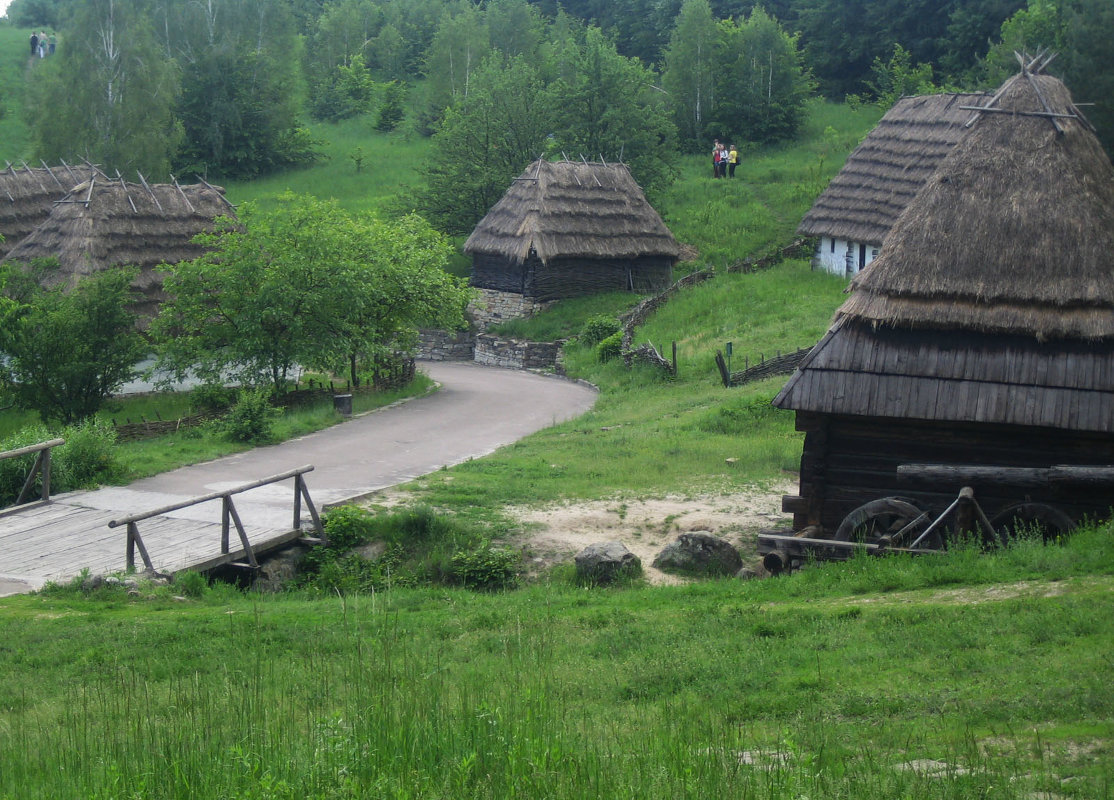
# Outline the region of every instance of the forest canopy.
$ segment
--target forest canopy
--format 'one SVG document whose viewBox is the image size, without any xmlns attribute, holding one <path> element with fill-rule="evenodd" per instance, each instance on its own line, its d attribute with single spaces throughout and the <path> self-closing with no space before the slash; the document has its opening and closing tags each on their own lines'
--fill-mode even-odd
<svg viewBox="0 0 1114 800">
<path fill-rule="evenodd" d="M 1084 104 L 1108 149 L 1114 149 L 1114 51 L 1107 45 L 1114 30 L 1114 5 L 1107 0 L 660 0 L 268 0 L 208 0 L 203 3 L 169 3 L 152 0 L 13 0 L 7 15 L 11 24 L 58 34 L 58 54 L 35 69 L 28 106 L 35 159 L 87 158 L 125 174 L 138 170 L 151 179 L 196 172 L 207 178 L 251 178 L 317 159 L 318 148 L 304 122 L 368 116 L 377 129 L 440 138 L 450 155 L 467 136 L 466 151 L 489 147 L 490 170 L 469 180 L 475 206 L 540 154 L 623 158 L 650 191 L 668 180 L 676 153 L 705 150 L 714 136 L 742 143 L 793 138 L 811 95 L 889 103 L 903 92 L 992 89 L 1016 66 L 1012 51 L 1046 48 L 1060 54 L 1050 67 Z M 438 164 L 446 180 L 465 180 L 462 164 Z"/>
</svg>

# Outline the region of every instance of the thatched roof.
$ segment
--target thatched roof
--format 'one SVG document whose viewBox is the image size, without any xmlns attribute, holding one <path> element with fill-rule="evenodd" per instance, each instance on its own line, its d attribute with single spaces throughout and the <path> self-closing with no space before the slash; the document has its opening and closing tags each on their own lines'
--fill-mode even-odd
<svg viewBox="0 0 1114 800">
<path fill-rule="evenodd" d="M 612 164 L 538 160 L 527 168 L 477 226 L 464 245 L 464 252 L 469 254 L 486 253 L 500 256 L 520 264 L 534 252 L 543 263 L 555 258 L 624 259 L 646 256 L 664 256 L 676 259 L 680 251 L 678 244 L 658 214 L 651 206 L 625 164 Z"/>
<path fill-rule="evenodd" d="M 217 216 L 235 217 L 234 207 L 224 198 L 223 189 L 205 183 L 192 185 L 132 183 L 106 179 L 103 175 L 83 182 L 55 204 L 49 217 L 7 254 L 7 262 L 28 262 L 38 258 L 56 257 L 61 262 L 57 280 L 74 281 L 79 277 L 113 266 L 134 266 L 142 269 L 136 287 L 147 291 L 162 284 L 156 270 L 159 265 L 193 259 L 201 255 L 202 249 L 191 241 L 196 234 L 211 229 Z"/>
<path fill-rule="evenodd" d="M 830 331 L 812 351 L 774 401 L 778 407 L 829 414 L 1033 426 L 1114 433 L 1114 168 L 1060 80 L 1025 71 L 1006 82 L 984 111 L 971 112 L 972 126 L 904 211 L 885 240 L 879 257 L 856 277 Z"/>
<path fill-rule="evenodd" d="M 25 164 L 18 168 L 9 163 L 0 174 L 0 235 L 4 236 L 0 244 L 0 260 L 25 237 L 50 216 L 54 202 L 63 197 L 75 186 L 87 180 L 92 176 L 103 174 L 94 166 L 71 166 L 64 163 L 60 166 L 50 167 L 44 164 L 41 168 L 30 167 Z"/>
<path fill-rule="evenodd" d="M 911 199 L 965 132 L 964 125 L 972 113 L 961 108 L 986 101 L 983 94 L 939 94 L 901 98 L 882 118 L 877 125 L 850 155 L 842 169 L 832 180 L 803 219 L 798 229 L 801 234 L 811 236 L 828 236 L 857 242 L 880 243 Z"/>
<path fill-rule="evenodd" d="M 836 315 L 875 324 L 1014 333 L 1046 339 L 1066 337 L 1088 339 L 1114 337 L 1114 168 L 1062 82 L 1050 76 L 1023 72 L 1003 84 L 990 111 L 970 113 L 974 120 L 968 134 L 956 145 L 894 225 L 877 259 L 851 282 L 851 296 Z"/>
</svg>

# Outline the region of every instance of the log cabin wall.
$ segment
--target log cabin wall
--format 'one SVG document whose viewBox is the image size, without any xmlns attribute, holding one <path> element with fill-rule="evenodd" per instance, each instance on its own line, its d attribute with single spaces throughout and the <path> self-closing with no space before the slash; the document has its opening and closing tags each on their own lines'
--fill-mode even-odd
<svg viewBox="0 0 1114 800">
<path fill-rule="evenodd" d="M 801 463 L 799 495 L 783 497 L 783 509 L 794 514 L 794 530 L 817 524 L 830 536 L 849 512 L 866 502 L 887 496 L 901 496 L 936 514 L 943 512 L 962 486 L 920 485 L 897 479 L 897 466 L 909 463 L 924 463 L 1046 468 L 1055 465 L 1101 465 L 1114 463 L 1114 435 L 1034 427 L 948 423 L 797 412 L 797 429 L 806 433 Z M 1074 519 L 1106 519 L 1113 516 L 1114 488 L 1097 492 L 1094 487 L 1068 486 L 1043 490 L 1011 490 L 1007 487 L 974 484 L 976 498 L 990 517 L 1012 504 L 1025 501 L 1046 503 L 1061 509 Z"/>
</svg>

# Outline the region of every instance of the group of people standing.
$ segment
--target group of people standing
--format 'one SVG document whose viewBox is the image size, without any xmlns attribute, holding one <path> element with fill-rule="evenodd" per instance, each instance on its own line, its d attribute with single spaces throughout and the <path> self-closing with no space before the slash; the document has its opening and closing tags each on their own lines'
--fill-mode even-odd
<svg viewBox="0 0 1114 800">
<path fill-rule="evenodd" d="M 47 54 L 54 55 L 56 46 L 56 37 L 53 35 L 49 35 L 44 31 L 36 33 L 34 31 L 30 36 L 30 48 L 32 57 L 45 58 Z"/>
<path fill-rule="evenodd" d="M 734 177 L 736 167 L 738 163 L 738 153 L 735 144 L 726 147 L 717 139 L 714 143 L 714 147 L 712 156 L 713 162 L 713 178 Z"/>
</svg>

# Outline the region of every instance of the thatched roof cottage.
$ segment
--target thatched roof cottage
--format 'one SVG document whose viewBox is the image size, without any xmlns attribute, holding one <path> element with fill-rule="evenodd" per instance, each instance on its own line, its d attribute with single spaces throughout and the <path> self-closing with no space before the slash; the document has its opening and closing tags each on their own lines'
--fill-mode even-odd
<svg viewBox="0 0 1114 800">
<path fill-rule="evenodd" d="M 83 182 L 55 203 L 49 217 L 7 253 L 5 261 L 29 263 L 38 258 L 58 258 L 60 270 L 48 280 L 53 283 L 72 282 L 83 276 L 115 266 L 132 266 L 141 269 L 134 286 L 143 295 L 135 310 L 143 317 L 153 317 L 162 298 L 162 274 L 157 267 L 197 258 L 203 250 L 191 241 L 196 234 L 212 229 L 216 217 L 235 217 L 234 207 L 225 198 L 222 188 L 203 183 L 191 185 L 132 183 L 120 179 L 110 180 L 101 175 Z"/>
<path fill-rule="evenodd" d="M 672 270 L 681 249 L 657 212 L 651 207 L 626 165 L 566 161 L 550 162 L 540 158 L 525 170 L 477 226 L 464 245 L 464 252 L 473 257 L 472 286 L 544 301 L 611 290 L 627 290 L 644 293 L 663 289 L 672 282 Z"/>
<path fill-rule="evenodd" d="M 974 466 L 1038 469 L 1114 463 L 1114 168 L 1065 86 L 1054 77 L 1025 71 L 1007 81 L 982 112 L 965 112 L 974 122 L 896 221 L 877 260 L 855 278 L 831 328 L 774 400 L 776 406 L 796 411 L 798 429 L 806 432 L 798 495 L 784 500 L 798 528 L 816 524 L 830 533 L 854 507 L 886 495 L 904 495 L 939 513 L 955 496 L 958 486 L 909 484 L 896 478 L 898 465 L 922 463 Z M 1073 518 L 1109 515 L 1114 493 L 1069 483 L 1022 488 L 1007 481 L 974 487 L 980 503 L 993 516 L 1017 501 L 1055 506 Z"/>
<path fill-rule="evenodd" d="M 104 175 L 94 166 L 71 166 L 64 163 L 60 166 L 35 168 L 24 165 L 19 169 L 9 163 L 0 174 L 0 235 L 3 239 L 0 243 L 0 259 L 49 217 L 55 202 L 62 198 L 75 186 L 89 179 L 94 175 Z"/>
<path fill-rule="evenodd" d="M 878 254 L 886 234 L 916 193 L 966 131 L 972 113 L 964 108 L 987 100 L 983 94 L 939 94 L 900 98 L 851 154 L 843 167 L 817 199 L 798 227 L 798 233 L 819 239 L 813 261 L 814 268 L 823 269 L 834 274 L 852 276 L 869 264 Z"/>
</svg>

